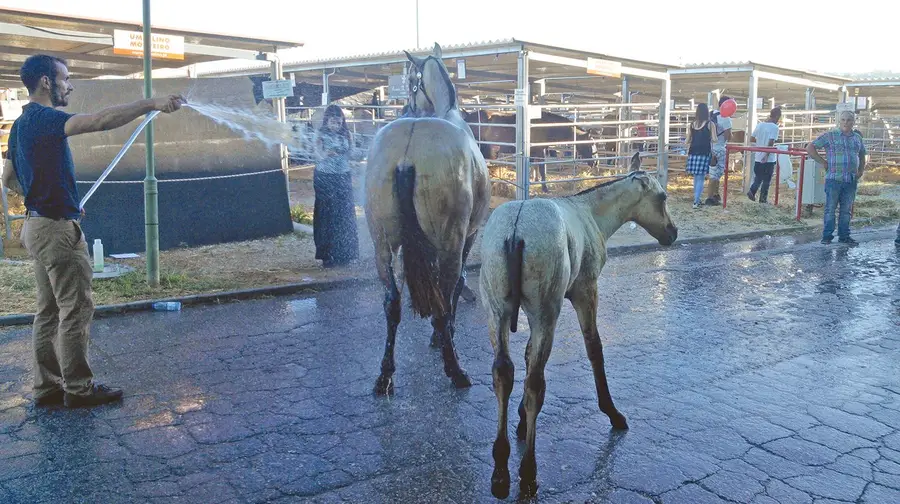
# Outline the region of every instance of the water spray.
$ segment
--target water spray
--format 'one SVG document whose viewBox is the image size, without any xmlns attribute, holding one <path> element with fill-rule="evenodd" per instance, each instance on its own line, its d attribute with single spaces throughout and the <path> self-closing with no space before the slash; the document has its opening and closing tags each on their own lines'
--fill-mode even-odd
<svg viewBox="0 0 900 504">
<path fill-rule="evenodd" d="M 234 131 L 242 133 L 247 141 L 258 140 L 269 146 L 282 144 L 290 146 L 295 152 L 300 152 L 309 155 L 315 153 L 314 142 L 315 133 L 306 131 L 294 132 L 290 124 L 283 123 L 257 110 L 245 110 L 210 104 L 198 103 L 183 103 L 182 108 L 190 108 L 217 123 L 225 126 Z M 82 199 L 79 206 L 82 210 L 85 204 L 124 156 L 144 128 L 159 115 L 159 111 L 151 111 L 142 121 L 116 156 L 95 182 Z"/>
</svg>

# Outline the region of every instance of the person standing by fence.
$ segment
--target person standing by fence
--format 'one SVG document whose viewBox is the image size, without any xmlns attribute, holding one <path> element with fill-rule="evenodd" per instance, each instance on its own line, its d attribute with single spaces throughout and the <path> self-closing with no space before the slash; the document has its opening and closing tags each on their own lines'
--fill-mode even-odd
<svg viewBox="0 0 900 504">
<path fill-rule="evenodd" d="M 33 396 L 36 406 L 64 405 L 69 408 L 95 406 L 121 400 L 124 391 L 95 382 L 88 358 L 90 326 L 94 311 L 92 296 L 92 267 L 80 221 L 83 214 L 75 181 L 75 168 L 67 137 L 119 128 L 154 110 L 169 113 L 178 110 L 186 100 L 179 95 L 143 100 L 107 108 L 96 113 L 70 114 L 57 109 L 68 105 L 68 96 L 73 90 L 65 60 L 41 54 L 26 58 L 20 69 L 20 77 L 29 93 L 29 101 L 12 128 L 7 156 L 14 170 L 4 170 L 4 186 L 20 190 L 25 201 L 26 215 L 21 235 L 24 247 L 34 260 L 37 297 L 37 310 L 33 324 L 34 383 Z"/>
<path fill-rule="evenodd" d="M 705 178 L 710 169 L 710 164 L 714 141 L 716 137 L 715 128 L 709 121 L 709 110 L 707 104 L 701 102 L 697 107 L 694 120 L 689 126 L 687 134 L 686 143 L 689 147 L 686 168 L 686 172 L 694 177 L 694 188 L 693 209 L 699 209 L 701 204 L 701 197 Z"/>
<path fill-rule="evenodd" d="M 707 197 L 704 204 L 711 205 L 721 205 L 721 197 L 719 193 L 720 180 L 724 173 L 727 166 L 726 145 L 732 139 L 732 121 L 731 117 L 723 117 L 718 110 L 712 113 L 710 121 L 715 127 L 716 133 L 716 139 L 713 149 L 713 154 L 715 165 L 710 167 L 709 172 L 709 183 Z M 732 98 L 723 95 L 718 102 L 720 109 L 724 102 Z"/>
<path fill-rule="evenodd" d="M 755 152 L 754 179 L 747 194 L 748 198 L 755 201 L 757 190 L 759 190 L 759 203 L 767 203 L 767 197 L 776 162 L 777 155 L 773 153 Z M 771 111 L 767 121 L 759 123 L 752 133 L 751 140 L 756 147 L 773 147 L 779 135 L 779 129 L 778 125 L 782 114 L 780 107 L 775 107 Z"/>
<path fill-rule="evenodd" d="M 840 205 L 837 231 L 839 242 L 853 245 L 857 243 L 850 235 L 850 211 L 855 200 L 858 181 L 865 169 L 867 153 L 862 136 L 854 132 L 855 114 L 850 111 L 842 111 L 839 116 L 839 127 L 824 133 L 807 145 L 807 152 L 814 159 L 825 166 L 825 192 L 826 196 L 822 244 L 830 244 L 834 238 L 835 222 L 835 211 Z M 818 149 L 825 149 L 827 160 L 819 154 Z"/>
</svg>

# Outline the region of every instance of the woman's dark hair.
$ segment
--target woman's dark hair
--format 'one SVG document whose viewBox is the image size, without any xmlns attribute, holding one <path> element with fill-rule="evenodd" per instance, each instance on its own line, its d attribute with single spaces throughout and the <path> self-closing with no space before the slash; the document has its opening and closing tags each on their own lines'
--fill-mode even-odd
<svg viewBox="0 0 900 504">
<path fill-rule="evenodd" d="M 345 117 L 342 110 L 338 105 L 333 104 L 328 106 L 325 110 L 320 131 L 327 130 L 327 123 L 330 118 L 338 118 L 340 121 L 340 127 L 338 133 L 344 136 L 349 136 L 349 131 L 347 127 Z"/>
<path fill-rule="evenodd" d="M 24 61 L 20 69 L 20 77 L 27 90 L 32 94 L 38 88 L 41 77 L 47 76 L 51 83 L 55 82 L 58 72 L 57 67 L 57 63 L 67 66 L 66 61 L 60 58 L 43 54 L 38 54 L 29 57 Z"/>
<path fill-rule="evenodd" d="M 720 99 L 719 100 L 718 105 L 721 107 L 722 104 L 726 101 L 731 99 L 732 98 L 726 95 L 722 95 Z"/>
<path fill-rule="evenodd" d="M 694 119 L 696 123 L 697 122 L 709 121 L 709 111 L 707 103 L 700 103 L 697 107 Z"/>
</svg>

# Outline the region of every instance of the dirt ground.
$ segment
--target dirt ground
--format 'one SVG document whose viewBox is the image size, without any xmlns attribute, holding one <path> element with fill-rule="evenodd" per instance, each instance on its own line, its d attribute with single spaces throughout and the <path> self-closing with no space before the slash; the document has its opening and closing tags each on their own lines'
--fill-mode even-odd
<svg viewBox="0 0 900 504">
<path fill-rule="evenodd" d="M 299 224 L 294 233 L 268 239 L 162 251 L 160 257 L 161 287 L 149 288 L 144 280 L 144 258 L 106 261 L 131 265 L 135 272 L 113 279 L 95 281 L 95 303 L 99 305 L 206 292 L 317 280 L 374 275 L 373 246 L 367 230 L 362 205 L 357 204 L 360 260 L 346 267 L 324 270 L 314 258 L 315 250 L 310 226 Z M 669 183 L 669 211 L 679 230 L 679 240 L 709 236 L 764 230 L 780 230 L 821 224 L 822 207 L 815 208 L 811 216 L 795 221 L 795 192 L 782 184 L 779 205 L 765 205 L 750 201 L 741 191 L 740 174 L 732 174 L 727 208 L 708 206 L 691 209 L 692 179 L 682 172 L 672 171 Z M 21 221 L 12 224 L 13 239 L 4 243 L 7 261 L 0 261 L 0 315 L 34 312 L 34 292 L 33 273 L 25 252 L 18 242 Z M 900 167 L 878 167 L 867 171 L 859 190 L 854 217 L 869 222 L 897 221 L 900 216 Z M 313 207 L 312 168 L 292 171 L 290 186 L 291 201 L 296 214 L 311 213 Z M 654 239 L 641 228 L 625 224 L 609 241 L 610 246 L 653 243 Z M 511 198 L 511 186 L 495 182 L 495 194 L 492 198 L 492 208 Z M 582 182 L 577 188 L 571 184 L 553 184 L 554 192 L 570 194 L 597 182 Z M 354 180 L 357 201 L 362 202 L 361 175 Z M 477 241 L 469 259 L 470 264 L 480 262 Z M 11 197 L 13 213 L 23 211 L 21 200 Z M 544 197 L 538 185 L 531 190 L 538 197 Z M 509 178 L 511 174 L 495 172 L 491 176 Z M 4 232 L 0 218 L 0 232 Z"/>
</svg>

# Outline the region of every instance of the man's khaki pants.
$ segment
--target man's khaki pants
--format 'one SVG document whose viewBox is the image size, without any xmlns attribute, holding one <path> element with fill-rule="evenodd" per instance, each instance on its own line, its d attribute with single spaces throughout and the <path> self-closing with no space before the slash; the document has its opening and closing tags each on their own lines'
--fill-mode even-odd
<svg viewBox="0 0 900 504">
<path fill-rule="evenodd" d="M 38 305 L 33 327 L 34 362 L 35 366 L 33 398 L 38 399 L 63 388 L 68 394 L 85 395 L 91 393 L 93 374 L 88 362 L 89 327 L 92 320 L 94 308 L 91 291 L 92 271 L 86 241 L 80 226 L 76 221 L 27 216 L 22 231 L 22 243 L 34 260 Z"/>
</svg>

